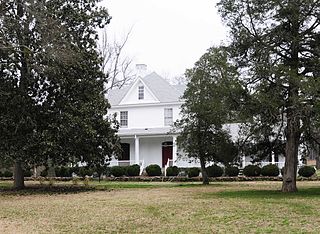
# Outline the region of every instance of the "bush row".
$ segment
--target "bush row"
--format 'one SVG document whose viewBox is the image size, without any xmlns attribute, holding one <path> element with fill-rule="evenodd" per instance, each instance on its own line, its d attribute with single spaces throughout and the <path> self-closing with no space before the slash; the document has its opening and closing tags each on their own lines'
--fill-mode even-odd
<svg viewBox="0 0 320 234">
<path fill-rule="evenodd" d="M 271 164 L 269 165 L 267 165 L 261 168 L 259 166 L 255 165 L 250 165 L 246 166 L 243 170 L 243 174 L 246 176 L 250 177 L 255 176 L 261 176 L 259 175 L 266 176 L 278 176 L 281 171 L 282 176 L 284 172 L 283 171 L 284 168 L 282 168 L 280 172 L 279 168 L 275 165 Z M 316 171 L 314 167 L 310 166 L 303 166 L 298 170 L 298 174 L 303 177 L 310 177 L 315 174 Z"/>
<path fill-rule="evenodd" d="M 261 176 L 271 176 L 275 177 L 279 175 L 281 170 L 275 165 L 271 164 L 265 166 L 261 168 L 256 165 L 250 165 L 246 166 L 243 170 L 243 174 L 248 177 Z M 102 173 L 108 176 L 113 175 L 114 177 L 129 176 L 139 176 L 140 172 L 140 166 L 136 164 L 128 166 L 115 166 L 107 168 Z M 83 167 L 56 167 L 55 172 L 57 177 L 71 177 L 73 173 L 83 177 L 87 175 L 91 176 L 95 174 L 95 170 L 91 168 Z M 223 174 L 231 177 L 238 176 L 239 172 L 238 168 L 234 166 L 228 167 L 223 168 L 217 165 L 212 165 L 206 168 L 209 177 L 221 177 Z M 161 176 L 162 172 L 160 166 L 155 164 L 153 164 L 146 167 L 146 172 L 148 176 Z M 298 174 L 303 177 L 308 177 L 312 176 L 315 172 L 314 168 L 310 166 L 304 166 L 299 169 Z M 186 169 L 185 171 L 189 178 L 198 177 L 200 173 L 200 169 L 196 167 Z M 180 169 L 177 166 L 167 167 L 166 174 L 168 176 L 176 176 L 180 173 Z M 12 177 L 13 173 L 10 171 L 5 171 L 4 173 L 0 172 L 0 177 Z M 41 173 L 41 176 L 47 176 L 47 169 Z M 25 176 L 31 176 L 31 171 L 25 171 Z M 282 168 L 281 173 L 283 175 L 283 170 Z"/>
</svg>

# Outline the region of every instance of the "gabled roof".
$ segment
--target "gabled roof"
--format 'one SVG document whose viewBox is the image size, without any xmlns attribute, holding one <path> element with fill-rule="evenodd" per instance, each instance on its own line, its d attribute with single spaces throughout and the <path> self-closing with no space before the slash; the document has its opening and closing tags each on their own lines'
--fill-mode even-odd
<svg viewBox="0 0 320 234">
<path fill-rule="evenodd" d="M 150 74 L 141 79 L 143 82 L 159 101 L 161 103 L 179 102 L 181 97 L 183 94 L 185 87 L 186 86 L 180 86 L 182 85 L 176 86 L 170 85 L 167 81 L 157 74 L 157 73 L 154 72 Z M 134 82 L 129 85 L 130 86 L 123 87 L 119 89 L 110 90 L 108 94 L 108 99 L 111 105 L 118 105 L 120 104 L 122 100 L 132 87 L 135 82 Z"/>
</svg>

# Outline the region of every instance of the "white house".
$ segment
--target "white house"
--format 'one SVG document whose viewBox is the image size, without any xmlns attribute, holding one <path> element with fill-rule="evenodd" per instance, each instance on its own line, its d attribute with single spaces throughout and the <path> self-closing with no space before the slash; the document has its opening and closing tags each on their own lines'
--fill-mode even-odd
<svg viewBox="0 0 320 234">
<path fill-rule="evenodd" d="M 139 164 L 142 169 L 151 164 L 157 164 L 163 167 L 170 165 L 176 165 L 180 167 L 200 166 L 198 162 L 194 161 L 190 162 L 190 159 L 186 157 L 177 157 L 177 153 L 180 149 L 177 149 L 176 140 L 177 135 L 170 133 L 172 125 L 175 120 L 179 119 L 180 107 L 183 102 L 181 98 L 185 89 L 185 85 L 172 85 L 154 72 L 144 77 L 139 77 L 130 85 L 119 89 L 109 90 L 108 99 L 111 105 L 110 114 L 117 113 L 117 118 L 120 124 L 120 128 L 118 134 L 121 139 L 121 143 L 123 150 L 122 157 L 117 160 L 115 159 L 111 161 L 111 166 L 118 165 Z M 234 138 L 238 135 L 238 126 L 234 124 L 224 126 L 226 127 Z M 243 157 L 242 165 L 247 165 L 251 159 Z M 283 163 L 283 158 L 280 158 L 281 166 Z M 271 162 L 277 163 L 273 157 Z M 179 155 L 183 155 L 181 151 Z"/>
</svg>

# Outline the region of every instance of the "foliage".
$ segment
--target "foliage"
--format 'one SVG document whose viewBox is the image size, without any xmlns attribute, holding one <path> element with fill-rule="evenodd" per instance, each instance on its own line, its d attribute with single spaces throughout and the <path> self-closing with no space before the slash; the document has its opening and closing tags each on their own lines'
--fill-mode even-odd
<svg viewBox="0 0 320 234">
<path fill-rule="evenodd" d="M 56 176 L 59 177 L 71 177 L 72 175 L 72 169 L 70 167 L 60 166 L 61 167 L 56 167 L 55 170 Z"/>
<path fill-rule="evenodd" d="M 193 168 L 189 168 L 187 172 L 188 177 L 190 178 L 194 177 L 198 177 L 200 173 L 200 169 L 196 167 L 191 167 Z"/>
<path fill-rule="evenodd" d="M 24 177 L 31 177 L 32 175 L 32 171 L 30 169 L 26 169 L 24 170 L 23 171 Z"/>
<path fill-rule="evenodd" d="M 128 166 L 126 170 L 126 174 L 129 176 L 139 176 L 140 174 L 140 166 L 137 164 L 132 165 Z"/>
<path fill-rule="evenodd" d="M 257 165 L 247 165 L 249 166 L 245 166 L 243 170 L 243 174 L 246 176 L 250 177 L 255 176 L 260 176 L 261 172 L 261 168 Z"/>
<path fill-rule="evenodd" d="M 83 166 L 84 167 L 80 167 L 79 170 L 78 175 L 82 177 L 88 176 L 92 176 L 94 171 L 93 170 L 92 168 Z"/>
<path fill-rule="evenodd" d="M 222 167 L 219 166 L 215 164 L 214 165 L 208 166 L 206 169 L 207 172 L 209 177 L 220 177 L 222 176 L 224 171 L 223 171 Z"/>
<path fill-rule="evenodd" d="M 166 171 L 166 176 L 177 176 L 179 173 L 179 168 L 176 166 L 171 166 L 167 168 Z"/>
<path fill-rule="evenodd" d="M 225 174 L 228 176 L 238 176 L 239 174 L 239 168 L 234 166 L 227 166 L 225 169 Z"/>
<path fill-rule="evenodd" d="M 152 164 L 146 167 L 146 171 L 149 177 L 150 176 L 160 176 L 162 174 L 160 166 L 156 164 Z"/>
<path fill-rule="evenodd" d="M 105 97 L 104 87 L 106 78 L 101 71 L 101 60 L 97 50 L 98 28 L 103 27 L 109 22 L 110 18 L 105 8 L 96 6 L 99 0 L 77 1 L 43 1 L 9 0 L 0 2 L 0 20 L 1 24 L 0 37 L 0 154 L 1 160 L 7 160 L 18 167 L 22 163 L 33 165 L 41 165 L 46 163 L 50 157 L 54 166 L 73 162 L 85 162 L 89 165 L 104 165 L 112 155 L 116 155 L 120 153 L 119 139 L 115 134 L 118 128 L 115 119 L 107 116 L 107 110 L 110 106 Z M 18 178 L 23 182 L 23 175 Z"/>
<path fill-rule="evenodd" d="M 316 136 L 320 125 L 319 80 L 320 18 L 318 17 L 320 10 L 320 2 L 309 0 L 250 1 L 232 0 L 221 0 L 218 4 L 219 11 L 224 21 L 229 28 L 231 42 L 229 48 L 232 60 L 240 72 L 240 78 L 251 96 L 246 101 L 247 109 L 245 107 L 247 118 L 242 122 L 246 122 L 246 133 L 243 139 L 248 142 L 258 143 L 265 142 L 263 149 L 267 155 L 278 150 L 283 152 L 285 148 L 286 165 L 282 187 L 282 192 L 297 192 L 296 181 L 298 153 L 300 144 L 307 141 L 318 141 Z"/>
<path fill-rule="evenodd" d="M 120 177 L 124 175 L 125 175 L 126 172 L 125 167 L 119 166 L 114 166 L 112 167 L 111 168 L 111 175 L 115 176 L 116 177 Z"/>
<path fill-rule="evenodd" d="M 315 168 L 312 166 L 305 166 L 301 167 L 298 171 L 298 174 L 301 176 L 306 177 L 310 177 L 315 174 Z"/>
<path fill-rule="evenodd" d="M 203 176 L 203 182 L 208 183 L 205 167 L 206 162 L 224 162 L 222 163 L 232 162 L 238 154 L 237 148 L 232 141 L 228 132 L 222 126 L 229 121 L 235 121 L 234 117 L 236 112 L 239 107 L 239 101 L 245 93 L 240 84 L 236 79 L 238 75 L 235 67 L 228 63 L 228 52 L 223 48 L 216 48 L 212 47 L 196 62 L 194 68 L 190 69 L 186 71 L 186 77 L 188 81 L 187 87 L 182 98 L 186 101 L 181 108 L 181 119 L 175 123 L 175 128 L 179 135 L 177 139 L 178 144 L 190 158 L 195 158 L 200 159 L 201 169 Z"/>
<path fill-rule="evenodd" d="M 5 170 L 3 173 L 3 177 L 13 177 L 13 172 L 8 170 Z"/>
<path fill-rule="evenodd" d="M 279 173 L 279 169 L 278 166 L 277 166 L 273 164 L 268 164 L 270 165 L 266 165 L 261 168 L 261 175 L 264 176 L 278 176 L 280 172 Z"/>
</svg>

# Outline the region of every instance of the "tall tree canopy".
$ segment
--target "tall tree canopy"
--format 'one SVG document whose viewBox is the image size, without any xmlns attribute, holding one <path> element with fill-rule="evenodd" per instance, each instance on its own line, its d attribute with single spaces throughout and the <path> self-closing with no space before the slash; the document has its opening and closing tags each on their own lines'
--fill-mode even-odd
<svg viewBox="0 0 320 234">
<path fill-rule="evenodd" d="M 319 99 L 320 87 L 319 82 L 320 30 L 320 2 L 316 0 L 272 0 L 268 1 L 258 0 L 221 0 L 218 4 L 219 10 L 225 23 L 230 28 L 232 55 L 241 73 L 241 78 L 246 84 L 252 95 L 252 102 L 247 106 L 252 115 L 251 122 L 259 127 L 271 128 L 268 134 L 273 134 L 272 139 L 276 140 L 282 137 L 285 141 L 285 157 L 286 157 L 282 188 L 282 192 L 292 192 L 297 191 L 296 182 L 297 163 L 299 146 L 305 135 L 312 139 L 312 133 L 319 124 Z"/>
<path fill-rule="evenodd" d="M 97 6 L 98 0 L 58 0 L 54 1 L 38 0 L 7 0 L 0 2 L 0 130 L 0 158 L 10 160 L 16 164 L 15 187 L 23 187 L 23 175 L 21 175 L 21 163 L 38 165 L 44 163 L 50 158 L 54 163 L 61 164 L 69 162 L 84 162 L 98 164 L 103 164 L 107 157 L 119 151 L 118 138 L 115 134 L 117 127 L 112 121 L 106 117 L 109 105 L 104 96 L 104 83 L 106 78 L 101 71 L 101 59 L 98 54 L 96 44 L 98 36 L 97 27 L 103 27 L 109 22 L 110 18 L 106 9 Z"/>
<path fill-rule="evenodd" d="M 188 82 L 186 90 L 183 96 L 185 102 L 182 106 L 181 112 L 182 118 L 175 123 L 175 128 L 180 134 L 177 139 L 178 144 L 190 158 L 195 158 L 200 160 L 203 181 L 204 185 L 209 183 L 205 167 L 206 163 L 211 162 L 224 162 L 228 155 L 231 158 L 237 156 L 237 150 L 230 138 L 229 133 L 223 129 L 223 124 L 233 120 L 234 113 L 231 110 L 237 110 L 240 105 L 241 100 L 240 96 L 244 93 L 236 79 L 237 75 L 236 69 L 228 63 L 228 53 L 222 48 L 216 48 L 212 47 L 195 63 L 195 67 L 186 71 L 186 77 Z M 224 154 L 229 153 L 229 155 Z"/>
</svg>

